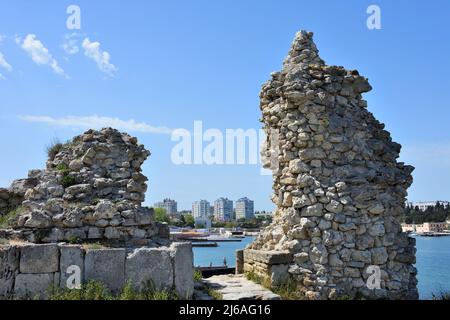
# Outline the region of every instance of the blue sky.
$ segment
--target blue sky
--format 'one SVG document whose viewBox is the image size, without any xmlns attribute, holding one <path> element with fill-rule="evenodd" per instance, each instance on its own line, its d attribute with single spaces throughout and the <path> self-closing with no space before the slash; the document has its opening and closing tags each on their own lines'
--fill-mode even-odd
<svg viewBox="0 0 450 320">
<path fill-rule="evenodd" d="M 55 138 L 65 140 L 84 131 L 79 122 L 89 120 L 99 123 L 100 117 L 116 119 L 152 151 L 152 157 L 144 164 L 144 173 L 150 178 L 147 203 L 151 204 L 165 197 L 177 199 L 181 209 L 189 209 L 193 200 L 206 199 L 212 201 L 223 195 L 234 200 L 244 196 L 254 199 L 257 210 L 271 209 L 271 176 L 261 176 L 257 165 L 211 166 L 177 166 L 172 163 L 170 153 L 175 144 L 161 127 L 193 129 L 194 120 L 202 120 L 204 127 L 224 130 L 228 128 L 259 129 L 259 89 L 273 71 L 279 70 L 296 31 L 306 29 L 313 32 L 322 57 L 329 64 L 335 64 L 358 70 L 371 81 L 374 90 L 366 95 L 370 111 L 385 124 L 395 140 L 403 145 L 402 160 L 416 167 L 414 183 L 409 192 L 409 200 L 450 199 L 448 184 L 450 179 L 449 88 L 450 29 L 447 24 L 450 11 L 450 3 L 446 0 L 428 1 L 267 1 L 166 1 L 108 1 L 0 0 L 0 151 L 0 186 L 7 186 L 13 179 L 25 177 L 28 169 L 43 167 L 46 159 L 45 145 Z M 73 30 L 66 29 L 66 7 L 76 3 L 81 9 L 81 28 L 73 38 L 79 51 L 70 55 L 63 47 Z M 366 27 L 367 7 L 375 3 L 381 8 L 382 30 L 370 30 Z M 147 125 L 137 128 L 130 120 Z"/>
</svg>

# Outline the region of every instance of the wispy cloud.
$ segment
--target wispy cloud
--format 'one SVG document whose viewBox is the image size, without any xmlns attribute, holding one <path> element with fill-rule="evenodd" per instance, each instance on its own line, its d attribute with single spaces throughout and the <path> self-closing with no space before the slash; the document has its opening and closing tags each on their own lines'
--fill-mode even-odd
<svg viewBox="0 0 450 320">
<path fill-rule="evenodd" d="M 2 68 L 10 72 L 13 70 L 12 66 L 8 63 L 2 52 L 0 52 L 0 68 Z M 1 44 L 5 38 L 6 37 L 0 34 L 0 46 Z M 6 79 L 1 73 L 0 76 L 0 80 L 4 80 Z"/>
<path fill-rule="evenodd" d="M 112 127 L 121 130 L 133 132 L 138 132 L 160 134 L 172 134 L 173 129 L 161 126 L 155 126 L 142 122 L 138 122 L 133 119 L 127 120 L 122 120 L 118 118 L 107 117 L 95 115 L 82 117 L 78 116 L 68 116 L 60 118 L 56 118 L 48 116 L 37 116 L 28 115 L 24 116 L 18 116 L 21 120 L 32 123 L 44 123 L 49 125 L 67 127 L 89 129 L 98 129 L 106 127 Z"/>
<path fill-rule="evenodd" d="M 57 74 L 66 77 L 64 78 L 69 78 L 65 71 L 60 67 L 58 63 L 53 57 L 47 48 L 43 44 L 40 40 L 38 40 L 34 34 L 28 34 L 23 40 L 20 38 L 16 38 L 16 42 L 23 50 L 27 52 L 33 61 L 38 65 L 46 65 L 50 66 L 53 71 Z"/>
<path fill-rule="evenodd" d="M 99 70 L 104 73 L 111 77 L 113 77 L 117 69 L 110 61 L 110 54 L 106 51 L 102 51 L 100 47 L 102 45 L 98 42 L 91 42 L 89 38 L 85 38 L 82 43 L 82 46 L 84 50 L 84 54 L 91 59 L 96 63 Z"/>
<path fill-rule="evenodd" d="M 12 67 L 6 60 L 3 54 L 2 53 L 1 51 L 0 53 L 0 67 L 4 68 L 5 69 L 10 72 L 11 72 L 13 68 Z"/>
</svg>

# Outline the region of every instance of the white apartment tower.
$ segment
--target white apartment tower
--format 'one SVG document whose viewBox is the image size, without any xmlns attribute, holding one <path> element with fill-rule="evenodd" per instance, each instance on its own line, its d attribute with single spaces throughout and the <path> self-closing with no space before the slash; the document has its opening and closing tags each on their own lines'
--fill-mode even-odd
<svg viewBox="0 0 450 320">
<path fill-rule="evenodd" d="M 194 219 L 203 218 L 208 218 L 210 215 L 211 214 L 210 209 L 210 204 L 208 201 L 204 200 L 200 200 L 193 203 L 192 210 L 193 215 Z"/>
<path fill-rule="evenodd" d="M 250 219 L 254 218 L 254 201 L 251 200 L 245 197 L 236 201 L 236 220 L 245 219 Z"/>
<path fill-rule="evenodd" d="M 218 199 L 214 202 L 214 217 L 216 221 L 231 221 L 233 218 L 233 201 L 223 197 Z"/>
</svg>

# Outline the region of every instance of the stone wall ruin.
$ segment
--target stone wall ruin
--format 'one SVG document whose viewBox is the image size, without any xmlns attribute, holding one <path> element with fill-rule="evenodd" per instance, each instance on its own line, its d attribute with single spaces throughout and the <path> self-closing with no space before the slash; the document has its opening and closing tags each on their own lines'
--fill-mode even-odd
<svg viewBox="0 0 450 320">
<path fill-rule="evenodd" d="M 291 278 L 297 285 L 297 289 L 310 299 L 328 299 L 343 295 L 354 297 L 398 299 L 414 299 L 418 298 L 415 262 L 415 241 L 402 232 L 398 217 L 403 212 L 408 188 L 412 182 L 411 174 L 414 168 L 397 161 L 401 147 L 367 109 L 367 102 L 362 98 L 362 94 L 372 89 L 367 80 L 354 70 L 350 71 L 338 66 L 327 66 L 321 58 L 309 32 L 302 31 L 297 34 L 281 72 L 272 73 L 272 79 L 263 86 L 260 96 L 264 127 L 267 136 L 266 149 L 262 151 L 266 160 L 265 167 L 273 169 L 273 201 L 277 207 L 273 223 L 244 252 L 244 272 L 252 272 L 269 279 L 275 284 Z M 381 281 L 379 290 L 366 287 L 369 266 L 380 267 Z"/>
<path fill-rule="evenodd" d="M 61 241 L 105 241 L 109 243 L 148 244 L 152 240 L 167 240 L 169 236 L 168 226 L 154 221 L 153 209 L 142 206 L 147 188 L 147 178 L 142 174 L 141 166 L 150 154 L 135 138 L 111 128 L 107 128 L 100 131 L 90 130 L 67 143 L 54 146 L 50 152 L 45 170 L 31 170 L 27 179 L 15 180 L 9 189 L 0 189 L 1 204 L 6 209 L 15 209 L 16 214 L 9 219 L 7 230 L 0 230 L 0 238 L 16 239 L 36 243 L 49 243 Z"/>
</svg>

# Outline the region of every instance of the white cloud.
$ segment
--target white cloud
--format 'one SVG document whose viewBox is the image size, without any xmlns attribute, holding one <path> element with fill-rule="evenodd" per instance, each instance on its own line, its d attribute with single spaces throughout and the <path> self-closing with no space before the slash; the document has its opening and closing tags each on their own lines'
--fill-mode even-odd
<svg viewBox="0 0 450 320">
<path fill-rule="evenodd" d="M 42 43 L 40 40 L 36 39 L 36 35 L 32 34 L 28 34 L 23 41 L 20 37 L 16 37 L 16 43 L 20 45 L 23 50 L 27 52 L 35 63 L 39 65 L 46 65 L 50 66 L 55 73 L 62 76 L 68 78 L 63 69 L 59 65 L 58 63 L 53 57 L 49 51 Z"/>
<path fill-rule="evenodd" d="M 6 79 L 1 73 L 0 76 L 0 80 L 6 80 Z"/>
<path fill-rule="evenodd" d="M 121 130 L 147 133 L 166 134 L 171 134 L 173 130 L 169 128 L 160 126 L 160 127 L 150 125 L 143 122 L 137 122 L 133 119 L 127 120 L 122 120 L 118 118 L 107 117 L 95 115 L 82 117 L 78 116 L 68 116 L 60 118 L 56 118 L 47 116 L 35 116 L 28 115 L 18 117 L 22 120 L 33 123 L 43 123 L 56 126 L 80 128 L 87 129 L 98 129 L 106 127 L 112 127 Z"/>
<path fill-rule="evenodd" d="M 78 41 L 78 36 L 80 36 L 76 33 L 72 33 L 70 34 L 66 34 L 64 37 L 63 45 L 62 46 L 65 52 L 70 55 L 73 55 L 79 52 Z"/>
<path fill-rule="evenodd" d="M 113 76 L 117 69 L 110 61 L 110 54 L 106 51 L 102 51 L 100 47 L 101 44 L 98 42 L 90 42 L 89 38 L 85 38 L 82 43 L 82 46 L 84 50 L 84 54 L 89 58 L 96 62 L 98 69 L 109 76 Z"/>
<path fill-rule="evenodd" d="M 1 67 L 5 69 L 10 72 L 11 72 L 13 68 L 12 67 L 6 60 L 4 57 L 4 56 L 0 51 L 0 67 Z"/>
</svg>

